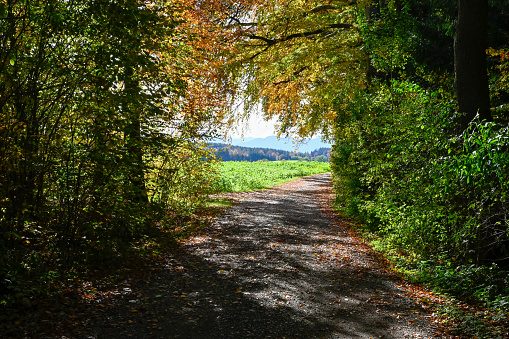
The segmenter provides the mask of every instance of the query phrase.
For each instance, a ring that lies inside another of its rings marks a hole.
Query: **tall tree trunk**
[[[134,103],[129,101],[130,98],[136,98],[139,90],[139,84],[135,77],[133,66],[129,65],[126,68],[126,76],[125,91],[129,98],[125,101],[124,110],[129,121],[125,132],[127,149],[129,153],[129,158],[131,162],[129,172],[130,170],[129,179],[133,190],[131,198],[135,203],[144,203],[148,202],[145,180],[144,169],[143,150],[142,146],[143,142],[141,134],[141,119],[139,106]]]
[[[125,73],[125,86],[124,111],[128,120],[125,133],[127,142],[126,144],[131,164],[129,171],[129,178],[132,189],[131,196],[132,202],[144,204],[148,202],[144,170],[145,168],[143,156],[143,142],[141,132],[141,109],[139,104],[141,88],[136,72],[139,68],[137,57],[143,53],[139,36],[139,4],[138,0],[127,0],[125,4],[125,9],[129,11],[126,17],[126,27],[129,34],[128,42],[129,50],[126,56]]]
[[[464,115],[461,121],[461,131],[465,130],[478,112],[481,120],[491,121],[489,90],[486,55],[488,16],[488,0],[458,0],[458,21],[454,45],[455,73],[455,81],[459,110]]]

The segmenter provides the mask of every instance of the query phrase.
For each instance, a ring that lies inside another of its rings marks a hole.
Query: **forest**
[[[291,152],[282,150],[266,148],[248,147],[237,146],[213,143],[210,146],[216,150],[216,157],[223,161],[278,161],[285,160],[308,161],[313,161],[328,162],[329,156],[330,148],[320,148],[313,151],[304,153],[300,152]]]
[[[207,141],[226,136],[229,126],[246,120],[261,108],[266,119],[276,118],[278,135],[304,139],[319,134],[332,143],[331,160],[337,212],[364,224],[386,250],[403,254],[431,280],[450,283],[459,293],[478,285],[476,297],[490,297],[492,305],[508,305],[509,297],[492,282],[483,281],[486,272],[509,271],[509,3],[505,0],[166,0],[0,0],[0,292],[2,304],[16,291],[27,291],[33,286],[46,286],[59,279],[74,279],[81,272],[133,250],[175,227],[176,216],[189,217],[204,205],[218,180],[217,160]],[[451,284],[447,274],[463,278]],[[45,293],[45,287],[31,293]]]

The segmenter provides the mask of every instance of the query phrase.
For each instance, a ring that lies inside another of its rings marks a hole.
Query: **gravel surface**
[[[329,206],[332,197],[329,173],[300,179],[270,190],[230,195],[239,202],[228,209],[213,225],[184,243],[179,253],[169,257],[163,269],[157,270],[138,283],[124,287],[125,295],[105,300],[97,307],[96,317],[86,323],[86,327],[79,330],[80,338],[284,338],[430,338],[441,337],[428,319],[427,310],[413,299],[366,245],[340,219],[334,218]]]

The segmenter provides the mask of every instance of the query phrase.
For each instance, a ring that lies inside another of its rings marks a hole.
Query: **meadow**
[[[322,173],[330,172],[330,167],[329,163],[313,161],[282,161],[262,162],[230,161],[220,163],[220,179],[218,183],[219,192],[237,192],[258,190],[273,187],[293,180],[302,177]]]

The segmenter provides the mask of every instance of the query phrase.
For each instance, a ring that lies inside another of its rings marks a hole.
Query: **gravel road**
[[[138,283],[125,287],[126,293],[123,297],[107,301],[96,317],[91,319],[82,333],[83,338],[228,338],[445,338],[437,334],[428,318],[428,311],[407,293],[396,277],[385,268],[365,243],[332,213],[329,206],[332,197],[329,173],[300,179],[269,190],[232,195],[238,202],[226,211],[213,225],[185,242],[178,253],[169,257],[164,267]]]

